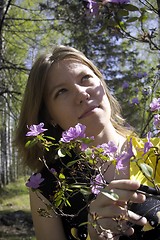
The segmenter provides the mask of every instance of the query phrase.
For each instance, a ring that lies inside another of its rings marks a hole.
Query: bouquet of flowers
[[[63,163],[63,167],[59,172],[54,168],[49,168],[49,167],[45,158],[40,159],[51,174],[53,174],[56,179],[56,192],[53,196],[51,206],[61,211],[59,211],[62,215],[62,207],[65,205],[71,206],[69,199],[70,196],[79,191],[86,197],[92,194],[96,195],[100,192],[113,200],[118,200],[119,196],[114,192],[105,190],[108,183],[104,180],[104,175],[110,164],[114,165],[117,173],[123,170],[126,162],[130,162],[131,169],[130,171],[131,179],[140,180],[145,186],[141,185],[141,187],[138,191],[142,192],[147,195],[152,196],[156,199],[160,199],[160,188],[158,168],[160,172],[160,140],[159,142],[160,117],[159,113],[160,107],[160,98],[155,98],[150,105],[150,109],[152,112],[154,121],[153,123],[156,130],[156,136],[152,137],[150,132],[148,132],[147,137],[143,139],[133,136],[128,137],[125,149],[119,153],[116,145],[110,141],[97,146],[92,146],[92,143],[95,137],[86,137],[85,131],[87,127],[79,123],[74,127],[70,127],[68,130],[63,132],[60,141],[57,143],[53,137],[44,135],[44,131],[48,130],[44,128],[44,122],[37,125],[28,126],[29,130],[26,135],[29,139],[26,144],[26,147],[31,147],[36,144],[41,144],[45,152],[46,151],[50,151],[51,146],[55,148],[57,153],[56,156],[56,161],[59,161]],[[41,184],[43,184],[44,179],[40,172],[32,175],[26,184],[27,187],[32,188],[33,191],[37,191]],[[74,181],[68,181],[64,169],[70,172],[73,176]],[[62,161],[66,156],[70,156],[70,161],[66,163]],[[78,179],[86,179],[86,181],[81,181]],[[41,214],[46,215],[41,210]],[[134,174],[131,173],[133,169]]]

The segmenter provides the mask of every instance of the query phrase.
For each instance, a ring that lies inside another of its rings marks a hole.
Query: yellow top
[[[143,139],[135,137],[129,137],[133,139],[132,140],[133,152],[136,158],[137,162],[135,161],[131,161],[130,164],[130,179],[139,181],[140,183],[149,186],[153,186],[153,185],[150,180],[150,178],[145,176],[139,166],[140,166],[140,164],[144,163],[148,165],[153,169],[153,173],[152,175],[155,180],[155,184],[156,182],[157,186],[160,186],[160,158],[159,161],[155,154],[156,149],[151,148],[148,153],[144,154],[144,150],[143,152],[145,142],[147,142],[147,138]],[[157,153],[159,151],[160,153],[160,139],[158,138],[151,138],[150,140],[157,149]]]
[[[148,186],[155,187],[151,181],[151,178],[153,178],[156,185],[160,187],[160,158],[158,162],[158,157],[156,156],[156,152],[159,153],[160,153],[160,139],[158,138],[151,138],[150,140],[156,149],[150,148],[149,153],[148,151],[145,155],[144,152],[144,145],[146,141],[147,143],[147,139],[142,139],[135,137],[130,137],[128,140],[131,138],[132,138],[132,149],[135,156],[135,159],[139,161],[136,162],[131,160],[130,165],[130,179],[139,181],[140,183]],[[145,176],[139,166],[144,163],[148,165],[151,170],[152,173],[151,176]],[[148,223],[143,227],[143,231],[148,231],[154,228]]]

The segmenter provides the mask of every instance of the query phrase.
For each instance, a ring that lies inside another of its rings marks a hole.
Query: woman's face
[[[51,69],[46,83],[45,92],[45,102],[51,119],[51,123],[58,124],[63,130],[67,130],[70,126],[74,127],[78,122],[87,126],[86,130],[87,136],[95,136],[100,133],[103,129],[108,120],[110,122],[110,105],[104,89],[101,83],[101,81],[94,73],[90,68],[79,61],[66,59],[54,64]]]

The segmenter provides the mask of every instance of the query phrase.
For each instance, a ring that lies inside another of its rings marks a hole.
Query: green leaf
[[[66,203],[70,208],[71,206],[71,205],[69,201],[67,200],[66,199]]]
[[[111,19],[109,19],[108,22],[108,26],[112,27],[116,27],[117,23],[113,18]]]
[[[25,147],[29,147],[29,148],[33,146],[37,143],[37,139],[35,137],[35,139],[27,141],[27,144],[26,142]]]
[[[100,190],[102,194],[103,194],[107,197],[113,200],[113,201],[117,201],[119,198],[118,194],[117,194],[113,192],[105,191],[107,190],[104,189]]]
[[[61,157],[65,157],[66,155],[66,151],[65,153],[64,149],[59,149],[58,152],[58,156]]]
[[[90,156],[92,153],[93,153],[91,148],[87,148],[85,151],[85,154]]]
[[[82,194],[88,196],[90,193],[90,187],[88,190],[86,189],[81,188],[80,191]]]
[[[89,222],[84,222],[80,224],[79,223],[79,227],[86,225],[88,225]]]
[[[50,136],[45,136],[45,138],[50,139],[54,141],[56,139]]]
[[[73,161],[72,161],[68,163],[67,162],[67,167],[71,167],[73,165],[78,161],[80,160],[78,159]]]
[[[119,10],[118,11],[117,15],[118,13],[118,17],[128,16],[129,14],[129,12],[127,10],[121,9]]]
[[[123,8],[130,11],[139,11],[139,8],[134,5],[130,4],[127,4],[126,6],[125,4]]]
[[[27,143],[25,145],[25,147],[29,147],[31,144],[32,140],[31,140],[27,141]]]
[[[59,175],[59,179],[64,180],[65,179],[65,175],[61,173]]]
[[[82,138],[81,141],[86,144],[88,144],[92,142],[93,142],[93,140],[89,138]]]
[[[62,203],[62,199],[60,199],[55,202],[55,206],[58,208],[61,204]]]
[[[142,164],[141,162],[140,167],[142,171],[145,175],[146,176],[150,178],[152,178],[153,174],[153,168],[147,164],[143,163]]]
[[[139,18],[137,17],[131,17],[125,22],[129,23],[137,21]]]
[[[108,26],[108,22],[106,21],[103,25],[97,32],[97,34],[101,34],[102,33],[106,30]]]

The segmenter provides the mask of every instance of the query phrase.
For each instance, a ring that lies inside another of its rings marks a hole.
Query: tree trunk
[[[0,147],[1,151],[0,158],[0,187],[4,186],[3,185],[3,177],[4,179],[3,172],[3,148],[2,144],[3,146],[2,139],[2,119],[3,115],[1,111],[0,126]],[[4,10],[4,0],[0,0],[0,69],[2,69],[2,22]],[[0,85],[2,85],[2,71],[0,71]],[[0,96],[0,107],[2,107],[3,101],[2,96]]]

